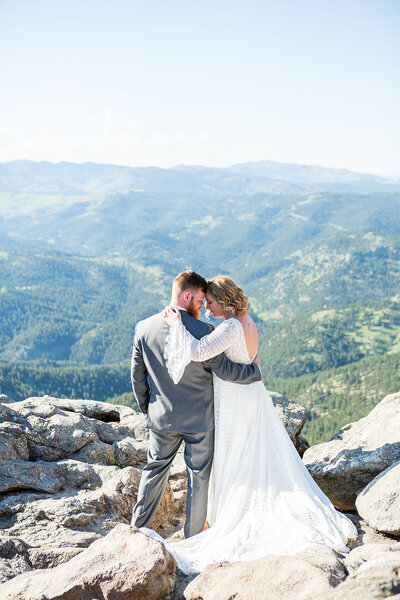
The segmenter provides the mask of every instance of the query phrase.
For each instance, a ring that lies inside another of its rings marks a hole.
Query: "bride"
[[[179,567],[184,573],[199,572],[211,563],[255,560],[268,554],[293,555],[311,545],[327,545],[339,552],[348,552],[347,541],[356,537],[356,529],[350,520],[336,510],[311,477],[301,460],[276,411],[267,390],[260,380],[246,386],[223,381],[214,374],[215,449],[207,519],[211,527],[182,541],[168,543],[150,529],[141,528],[148,534],[163,542],[176,559]],[[221,325],[208,335],[198,340],[192,336],[182,323],[180,313],[167,306],[163,317],[170,327],[165,349],[166,365],[175,384],[179,381],[187,364],[192,361],[205,361],[223,352],[234,362],[249,363],[256,357],[258,340],[256,325],[249,315],[249,304],[243,292],[228,276],[216,276],[208,282],[206,297],[208,310],[217,318],[223,318]]]

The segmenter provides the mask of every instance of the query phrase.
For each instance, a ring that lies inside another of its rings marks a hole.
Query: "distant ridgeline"
[[[61,397],[89,398],[134,404],[130,387],[129,362],[135,322],[161,309],[169,300],[171,281],[178,271],[192,267],[207,277],[220,273],[229,274],[245,289],[260,331],[260,361],[267,388],[284,393],[309,409],[309,420],[303,432],[312,444],[329,438],[339,427],[366,414],[385,394],[400,390],[400,184],[378,177],[311,167],[264,162],[219,169],[184,167],[172,169],[136,169],[109,165],[17,162],[0,165],[0,391],[16,399],[45,394]]]

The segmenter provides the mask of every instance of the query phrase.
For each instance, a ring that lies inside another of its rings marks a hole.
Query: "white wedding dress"
[[[268,555],[293,555],[311,545],[326,545],[340,552],[348,552],[347,541],[357,537],[356,528],[348,518],[336,510],[311,477],[301,460],[277,413],[267,390],[261,381],[246,385],[223,381],[214,375],[215,430],[215,450],[210,489],[207,519],[211,527],[183,541],[168,543],[150,529],[142,528],[145,533],[163,542],[176,559],[179,567],[185,573],[200,573],[207,565],[218,562],[250,561]],[[226,320],[210,334],[198,340],[193,337],[179,320],[172,328],[166,343],[165,354],[168,370],[175,383],[180,379],[186,366],[191,360],[204,361],[222,352],[235,362],[250,363],[242,325],[236,318]]]

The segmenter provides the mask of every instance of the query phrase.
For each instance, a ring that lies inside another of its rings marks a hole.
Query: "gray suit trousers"
[[[187,471],[188,483],[186,510],[186,520],[184,528],[184,537],[189,537],[198,533],[203,529],[206,518],[209,479],[212,465],[214,446],[214,430],[200,433],[184,433],[149,429],[149,436],[148,463],[143,469],[137,497],[137,502],[133,511],[131,524],[138,527],[150,527],[156,511],[162,499],[166,486],[171,465],[182,442],[185,444],[184,457]]]

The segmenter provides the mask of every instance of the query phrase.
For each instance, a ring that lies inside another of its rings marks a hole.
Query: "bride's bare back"
[[[249,358],[249,359],[253,359],[257,352],[258,346],[258,335],[257,328],[252,318],[248,315],[241,316],[234,316],[241,324],[243,328],[246,342],[246,346]]]

